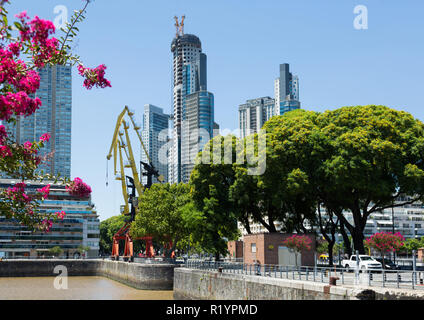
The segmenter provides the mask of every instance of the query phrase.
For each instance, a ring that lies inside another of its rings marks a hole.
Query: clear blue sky
[[[93,187],[93,199],[102,220],[118,214],[122,198],[120,187],[112,178],[112,162],[109,163],[109,187],[105,188],[106,160],[117,116],[126,104],[135,110],[140,121],[144,104],[150,103],[162,107],[166,112],[171,113],[172,97],[171,93],[172,63],[170,44],[175,34],[173,15],[186,15],[185,32],[197,35],[202,40],[203,51],[208,57],[208,89],[215,94],[215,119],[222,128],[235,129],[238,125],[238,105],[248,99],[264,96],[273,96],[274,79],[278,76],[279,63],[289,63],[292,72],[300,77],[300,100],[304,109],[319,111],[350,105],[382,104],[411,113],[420,120],[424,120],[423,96],[424,88],[424,18],[424,2],[420,0],[295,0],[225,0],[203,1],[196,0],[160,1],[128,0],[122,1],[96,0],[89,6],[86,21],[81,25],[76,50],[87,66],[94,67],[103,63],[107,65],[107,77],[112,83],[112,88],[88,91],[82,88],[82,80],[74,69],[73,83],[72,176],[82,178]],[[27,10],[29,15],[54,20],[53,8],[58,5],[66,5],[70,14],[82,4],[82,0],[12,0],[11,13]],[[358,5],[366,5],[368,9],[368,30],[357,30],[353,28],[354,8]]]

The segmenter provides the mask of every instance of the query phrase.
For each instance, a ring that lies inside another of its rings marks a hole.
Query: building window
[[[252,253],[256,253],[256,245],[257,244],[253,243],[251,245],[251,251]]]

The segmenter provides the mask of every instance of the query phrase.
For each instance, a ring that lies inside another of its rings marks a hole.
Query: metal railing
[[[187,268],[209,271],[216,271],[229,274],[264,277],[270,277],[279,279],[283,279],[327,283],[335,285],[339,284],[347,286],[363,285],[361,286],[413,289],[424,289],[424,271],[388,270],[381,269],[379,270],[359,271],[348,271],[343,268],[337,267],[292,266],[270,265],[263,265],[244,263],[221,262],[200,260],[187,260],[183,266]]]

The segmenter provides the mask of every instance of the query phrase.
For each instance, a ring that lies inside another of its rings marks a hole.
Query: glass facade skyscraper
[[[167,154],[161,154],[162,147],[167,144],[167,142],[169,135],[168,133],[170,116],[163,113],[163,109],[153,105],[148,104],[144,106],[143,122],[142,139],[154,167],[158,170],[159,174],[165,178],[164,182],[168,182],[168,175]],[[147,163],[149,162],[143,148],[141,151],[141,160]],[[143,176],[142,179],[143,184],[147,184],[147,177]],[[156,177],[153,177],[153,183],[157,183],[159,182]]]
[[[173,54],[173,74],[174,78],[173,87],[173,125],[172,146],[170,151],[168,164],[169,170],[168,178],[171,183],[187,182],[193,166],[188,163],[191,158],[190,137],[203,132],[202,127],[210,134],[209,139],[213,138],[213,110],[214,106],[213,99],[213,95],[207,91],[207,56],[203,53],[200,40],[197,36],[189,34],[179,34],[172,40],[171,50]]]
[[[282,115],[287,112],[300,108],[301,105],[299,101],[299,77],[292,75],[289,71],[289,64],[280,64],[280,76],[275,81],[274,85],[275,99],[268,97],[264,97],[248,100],[243,104],[239,106],[239,121],[240,137],[243,138],[251,134],[259,132],[263,125],[273,116]]]
[[[182,137],[182,182],[189,183],[190,175],[194,167],[196,156],[202,150],[204,146],[214,135],[214,128],[216,124],[214,122],[214,95],[208,91],[203,90],[187,95],[185,98],[184,111],[185,117],[183,118]]]
[[[40,75],[40,87],[36,92],[35,96],[40,98],[42,105],[35,113],[28,117],[18,117],[16,125],[5,124],[6,130],[11,133],[18,143],[22,144],[28,141],[32,142],[37,141],[44,133],[48,133],[52,136],[50,140],[41,151],[42,155],[48,156],[46,162],[39,166],[39,170],[56,176],[60,173],[61,176],[71,177],[71,141],[72,119],[72,79],[70,66],[58,66],[48,66],[42,69],[38,70]]]
[[[301,105],[299,101],[299,77],[292,75],[289,70],[289,64],[285,63],[280,65],[280,75],[275,81],[275,102],[276,106],[275,110],[276,114],[274,115],[281,115],[286,112],[301,108]]]

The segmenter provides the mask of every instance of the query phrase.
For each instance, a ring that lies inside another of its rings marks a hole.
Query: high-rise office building
[[[48,133],[52,136],[50,140],[41,151],[41,155],[49,155],[47,161],[39,166],[39,170],[57,176],[59,172],[61,176],[71,177],[71,138],[72,116],[72,86],[71,67],[58,65],[56,66],[48,66],[39,70],[40,78],[40,87],[36,92],[35,96],[40,98],[42,105],[35,113],[28,117],[18,117],[16,125],[10,124],[5,124],[6,130],[16,139],[17,143],[22,144],[28,141],[32,142],[37,141],[44,133]]]
[[[263,97],[255,99],[247,100],[246,103],[239,106],[239,119],[240,137],[243,138],[251,134],[259,132],[263,125],[272,117],[278,115],[282,115],[287,112],[300,108],[299,95],[299,78],[291,74],[289,70],[289,64],[280,64],[280,76],[275,80],[274,87],[275,99],[268,97]]]
[[[191,166],[185,166],[183,170],[183,161],[186,165],[187,159],[190,159],[190,142],[188,141],[194,132],[203,131],[197,129],[208,127],[211,139],[213,136],[213,95],[207,91],[207,57],[202,51],[200,39],[194,35],[178,32],[176,36],[172,41],[171,50],[173,54],[173,128],[172,147],[170,151],[168,164],[169,174],[168,178],[171,183],[187,182]],[[195,122],[199,126],[194,130]],[[182,129],[184,125],[184,133]]]
[[[167,154],[161,154],[161,150],[163,150],[163,146],[167,144],[169,135],[168,134],[170,116],[163,113],[163,109],[153,105],[148,104],[144,106],[143,123],[142,138],[146,149],[153,165],[156,169],[164,178],[164,182],[168,182],[168,173]],[[149,161],[143,149],[141,151],[141,160],[147,164]],[[143,176],[142,179],[143,184],[147,184],[147,177]],[[153,177],[153,183],[157,183],[159,182],[156,177]]]
[[[204,146],[214,135],[214,98],[213,94],[205,90],[201,90],[186,96],[184,105],[185,115],[183,118],[181,145],[182,155],[182,182],[189,183],[190,175],[194,167],[196,156],[202,150]]]
[[[275,115],[275,100],[270,97],[263,97],[255,99],[247,100],[246,103],[239,106],[239,119],[240,137],[243,138],[251,134],[259,132],[262,127],[271,117]]]
[[[301,108],[301,105],[299,101],[299,78],[292,75],[289,70],[289,64],[285,63],[280,65],[280,75],[275,81],[274,92],[275,90],[275,103],[276,107],[275,109],[276,115],[281,115],[286,112]]]

